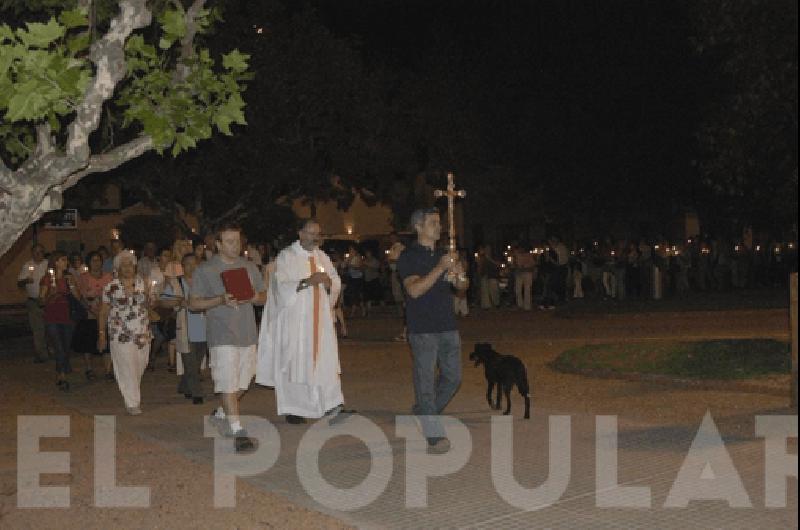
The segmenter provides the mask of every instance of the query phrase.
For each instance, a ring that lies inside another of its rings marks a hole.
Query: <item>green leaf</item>
[[[167,10],[163,15],[160,20],[163,32],[174,40],[181,38],[186,34],[186,26],[185,13],[181,10]]]
[[[42,118],[47,105],[47,99],[42,96],[40,83],[36,80],[30,80],[15,87],[15,92],[8,102],[8,110],[5,119],[12,122],[20,120],[34,120]]]
[[[169,49],[172,45],[174,41],[174,39],[169,39],[165,37],[162,37],[159,41],[159,48],[163,49],[164,50]]]
[[[234,72],[243,72],[247,70],[248,66],[248,60],[250,56],[248,54],[244,54],[238,51],[238,49],[235,49],[228,54],[223,54],[223,59],[222,61],[223,67]]]
[[[75,55],[85,50],[89,47],[91,40],[89,32],[83,32],[73,37],[66,38],[66,44],[67,48],[72,55]]]
[[[48,114],[47,118],[53,132],[59,132],[61,126],[60,122],[55,113],[52,112]]]
[[[14,59],[16,58],[15,47],[6,45],[0,45],[0,76],[4,76],[8,71]]]
[[[6,24],[2,24],[0,27],[0,44],[4,43],[7,40],[14,42],[16,41],[15,35],[13,30]]]
[[[10,79],[4,74],[0,74],[0,110],[7,108],[8,102],[11,96],[13,90],[13,86]],[[0,120],[1,123],[5,120]]]
[[[177,156],[181,151],[186,151],[192,148],[196,147],[196,142],[194,138],[185,133],[177,133],[175,143],[173,146],[172,152],[173,156]]]
[[[51,18],[47,24],[37,23],[26,23],[27,31],[23,30],[18,30],[18,35],[20,39],[26,46],[31,47],[46,48],[54,41],[61,38],[65,33],[65,28],[56,21],[55,18]]]
[[[64,11],[58,17],[59,22],[69,29],[88,26],[89,23],[87,14],[82,9],[75,9]]]

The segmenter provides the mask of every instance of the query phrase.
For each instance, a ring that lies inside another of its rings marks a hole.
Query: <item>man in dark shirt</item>
[[[408,340],[413,354],[413,381],[415,393],[414,414],[420,416],[423,434],[433,452],[446,452],[450,446],[442,425],[435,416],[440,414],[456,392],[461,382],[461,363],[460,340],[454,310],[452,287],[462,290],[467,288],[467,282],[456,255],[436,250],[435,246],[440,237],[441,229],[439,212],[435,209],[416,210],[412,215],[411,224],[417,233],[417,241],[411,244],[401,255],[397,264],[397,272],[402,281],[406,295],[406,315]],[[435,381],[437,362],[440,370],[439,378]]]

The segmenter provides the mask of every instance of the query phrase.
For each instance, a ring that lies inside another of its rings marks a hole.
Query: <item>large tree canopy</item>
[[[0,254],[4,253],[22,232],[49,210],[61,208],[63,192],[90,174],[108,171],[149,151],[168,152],[176,155],[211,137],[214,130],[230,136],[232,124],[245,124],[243,92],[248,76],[248,57],[235,49],[216,60],[207,49],[195,46],[195,36],[207,30],[214,19],[204,0],[195,0],[186,6],[178,0],[161,3],[155,17],[151,5],[144,0],[120,0],[109,21],[103,22],[88,0],[79,0],[74,7],[44,19],[26,22],[16,27],[0,23],[0,217]],[[105,119],[114,135],[94,134]],[[49,8],[52,3],[44,0],[41,7]]]

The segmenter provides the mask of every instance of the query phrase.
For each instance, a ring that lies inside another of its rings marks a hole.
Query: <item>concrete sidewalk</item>
[[[787,414],[788,397],[668,388],[640,382],[601,380],[551,372],[545,365],[566,347],[586,341],[673,336],[781,337],[780,310],[702,314],[617,315],[565,320],[543,314],[495,313],[463,321],[464,378],[461,390],[446,411],[467,427],[472,448],[467,464],[449,475],[428,479],[427,507],[406,508],[407,452],[420,457],[425,451],[396,434],[396,415],[406,414],[412,403],[408,346],[389,341],[399,324],[390,318],[351,321],[351,335],[361,339],[341,342],[343,385],[348,404],[381,429],[391,450],[381,452],[371,464],[367,446],[345,433],[356,421],[323,429],[342,434],[324,445],[319,458],[320,473],[339,489],[357,486],[372,470],[391,469],[388,485],[368,506],[348,512],[316,501],[300,485],[297,468],[297,447],[310,426],[290,426],[275,415],[274,392],[257,386],[245,398],[242,413],[268,419],[278,428],[281,448],[277,462],[266,471],[246,479],[251,484],[359,527],[592,528],[797,528],[797,480],[789,479],[787,508],[764,508],[764,442],[754,434],[755,415]],[[158,372],[145,374],[142,389],[144,415],[136,417],[123,416],[122,400],[114,383],[78,381],[77,373],[71,394],[57,396],[62,403],[87,415],[116,414],[118,429],[129,432],[209,466],[213,465],[213,440],[203,437],[203,417],[214,405],[193,406],[176,393],[177,378],[165,370],[163,360]],[[490,339],[500,352],[517,354],[526,361],[533,384],[533,417],[521,420],[522,399],[513,395],[513,476],[503,475],[493,484],[491,465],[491,421],[497,413],[486,405],[483,372],[466,361],[474,339]],[[664,503],[706,412],[712,415],[753,507],[732,509],[722,501],[694,501],[686,508],[664,508]],[[651,488],[651,508],[598,508],[595,501],[596,415],[618,416],[619,483]],[[566,447],[564,438],[551,447],[548,421],[558,416],[569,416],[571,448],[569,482],[564,492],[535,511],[523,511],[503,499],[497,491],[514,489],[514,481],[530,489],[540,485],[564,468],[548,469],[549,451]],[[42,377],[42,368],[19,358],[5,360],[4,375],[25,378],[36,392],[55,393],[50,376]],[[797,453],[796,439],[789,442],[789,453]]]

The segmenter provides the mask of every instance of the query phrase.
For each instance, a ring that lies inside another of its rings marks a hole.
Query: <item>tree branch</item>
[[[113,95],[115,87],[124,77],[126,73],[124,54],[124,43],[134,30],[147,26],[151,21],[151,13],[146,4],[146,0],[122,0],[119,4],[120,13],[113,18],[106,34],[91,46],[90,58],[96,67],[96,73],[77,109],[76,118],[70,125],[66,148],[67,156],[76,158],[81,161],[88,160],[90,156],[89,135],[96,130],[99,124],[104,102]]]
[[[206,0],[195,0],[192,5],[186,12],[185,18],[186,24],[186,30],[185,34],[181,40],[180,57],[175,71],[176,81],[181,82],[185,81],[190,73],[190,61],[194,56],[194,47],[193,42],[198,29],[196,22],[197,17],[204,6]]]
[[[93,173],[109,171],[116,168],[126,162],[140,156],[146,152],[154,148],[152,138],[148,136],[141,136],[127,143],[117,147],[105,153],[91,156],[86,167],[70,176],[60,188],[66,189],[76,184],[79,180],[88,175]]]
[[[34,157],[41,159],[51,154],[55,151],[55,145],[54,140],[51,134],[51,128],[48,122],[37,124],[36,128],[37,144],[34,153]]]

